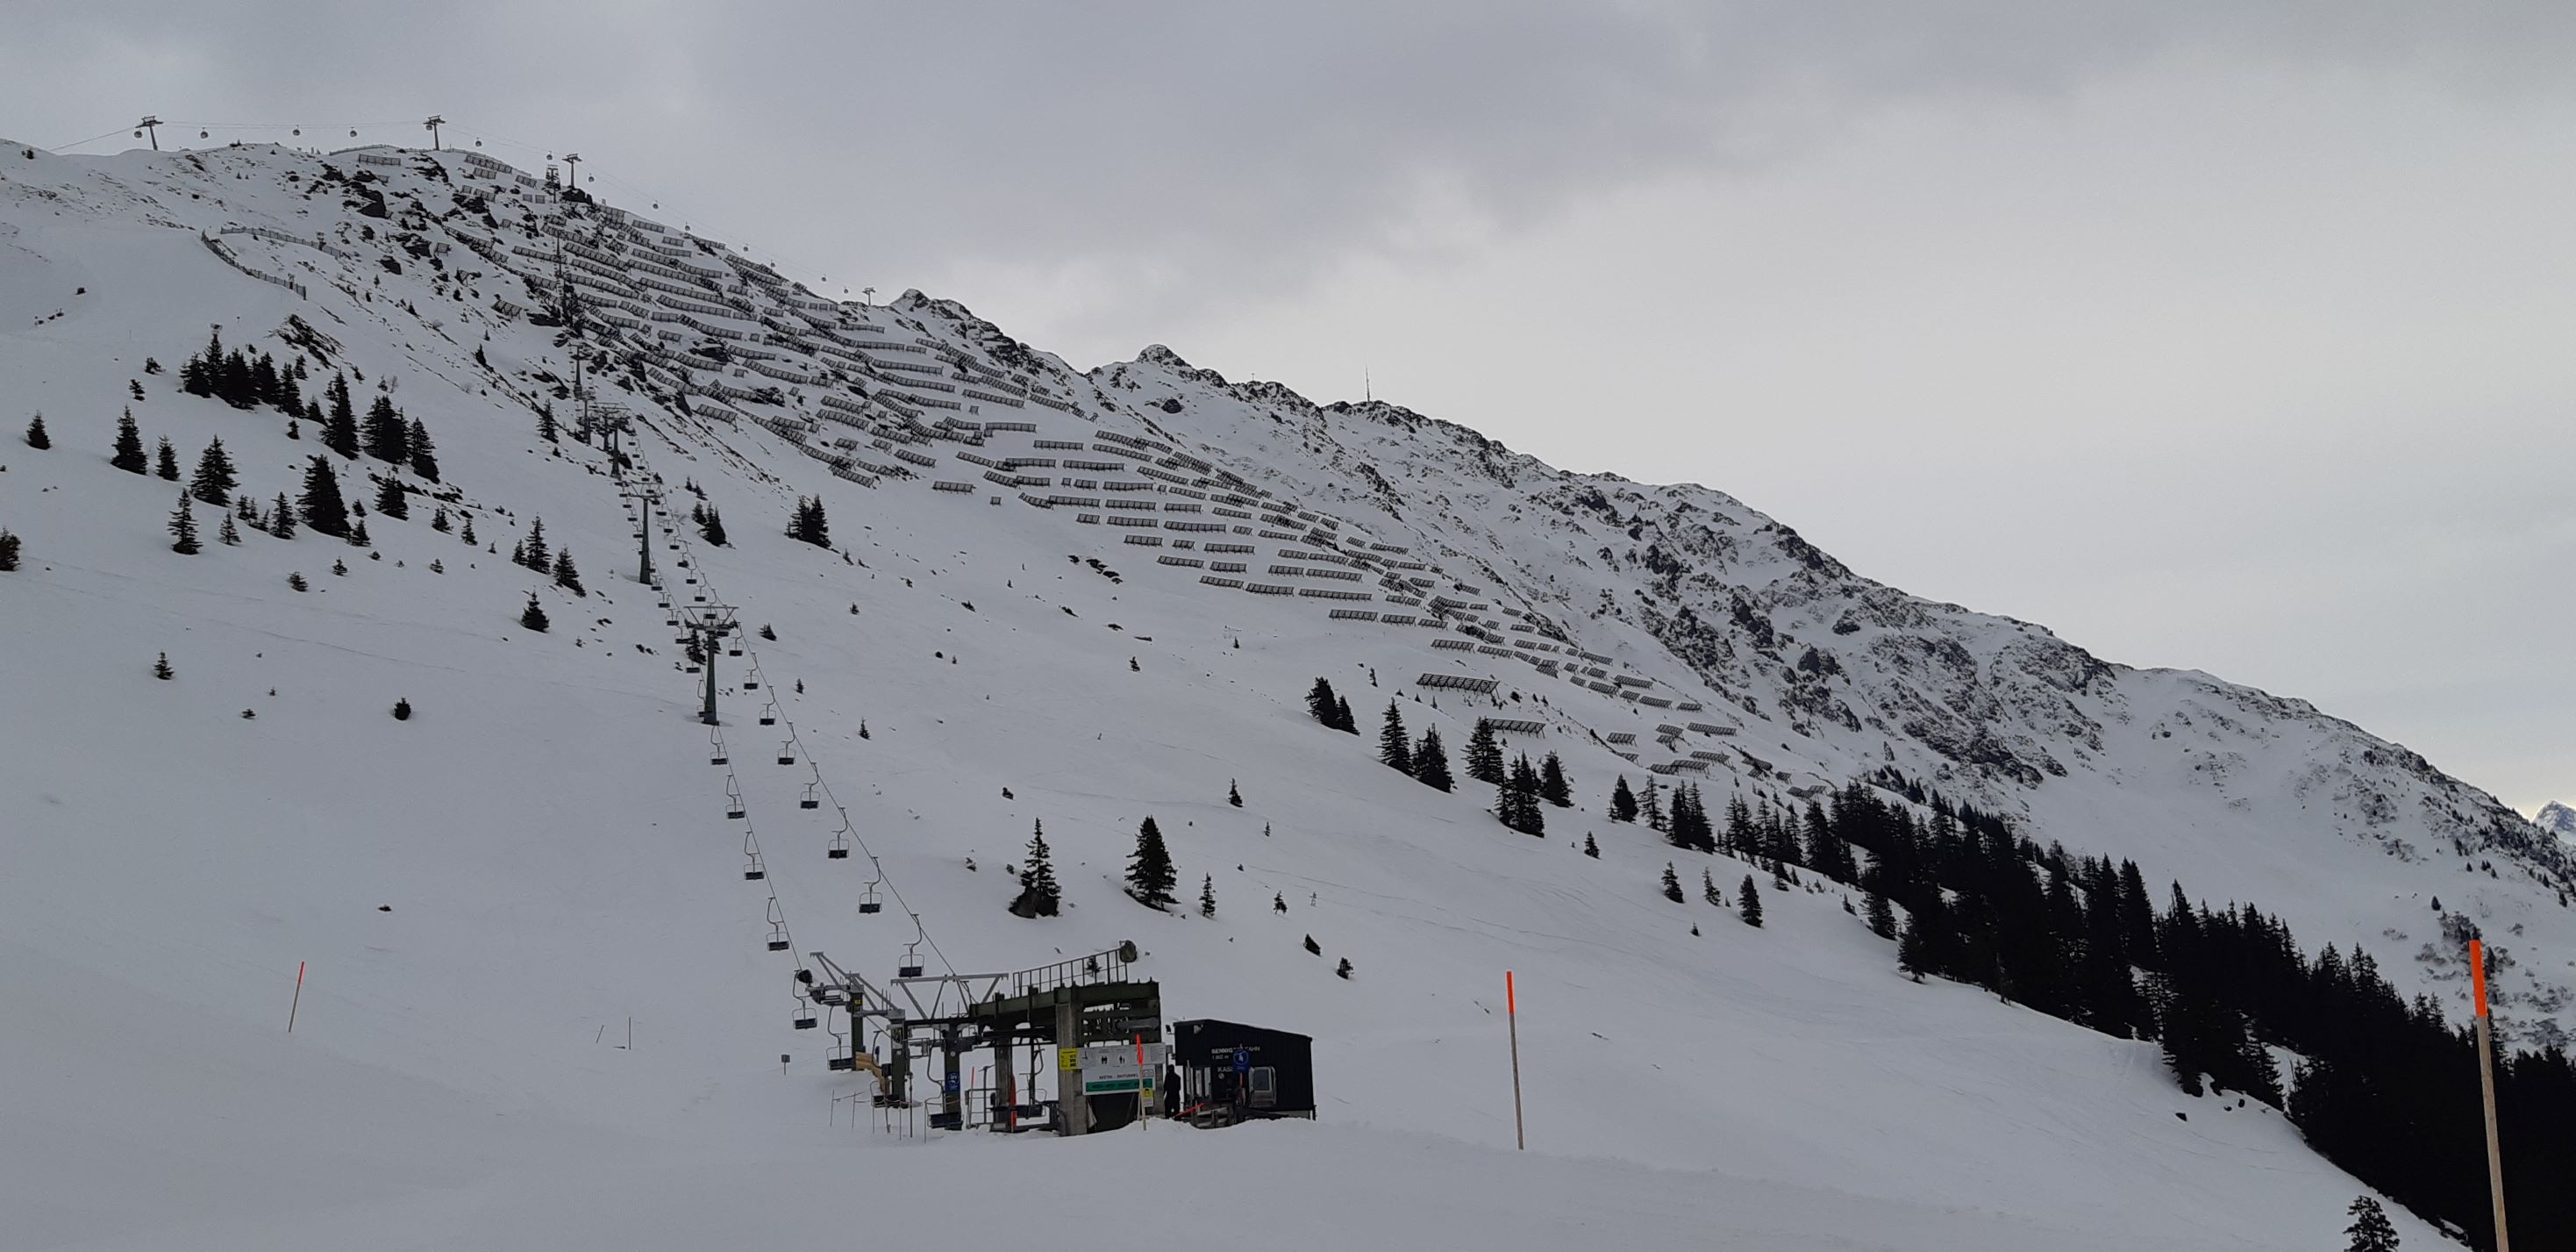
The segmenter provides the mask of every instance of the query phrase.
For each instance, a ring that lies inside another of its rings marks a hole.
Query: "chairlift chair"
[[[923,966],[917,950],[926,939],[926,932],[922,927],[918,914],[911,916],[916,924],[916,940],[909,943],[898,967],[898,977],[911,978],[923,976]]]
[[[871,856],[872,865],[876,868],[876,876],[863,886],[862,894],[858,903],[858,911],[863,915],[880,913],[882,909],[882,903],[877,888],[885,881],[881,865]]]
[[[768,900],[766,914],[772,928],[766,947],[770,951],[789,951],[792,942],[785,927],[783,913],[778,900],[773,893]]]
[[[808,783],[799,802],[799,808],[811,810],[819,807],[819,798],[816,785]]]
[[[780,766],[791,765],[795,763],[793,748],[794,740],[783,740],[777,762]]]
[[[776,724],[776,717],[777,707],[773,699],[765,707],[758,719],[758,724],[765,726]]]
[[[729,774],[726,784],[727,814],[728,819],[742,819],[745,815],[743,794],[739,787],[737,778]]]
[[[711,764],[719,766],[727,765],[730,760],[719,732],[711,731],[710,735],[712,749]]]

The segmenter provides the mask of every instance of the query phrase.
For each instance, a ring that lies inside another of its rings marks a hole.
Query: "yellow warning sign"
[[[1076,1047],[1059,1047],[1059,1069],[1065,1071],[1076,1071],[1081,1068],[1080,1057],[1080,1049]]]

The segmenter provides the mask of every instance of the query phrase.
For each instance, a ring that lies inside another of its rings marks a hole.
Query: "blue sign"
[[[960,1088],[959,1075],[951,1074],[945,1076],[943,1080],[943,1091],[949,1094],[956,1094]]]
[[[1239,1047],[1233,1051],[1232,1066],[1233,1070],[1239,1073],[1248,1072],[1251,1068],[1251,1054],[1248,1048]]]

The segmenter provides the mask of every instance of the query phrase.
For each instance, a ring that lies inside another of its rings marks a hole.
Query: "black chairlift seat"
[[[834,1071],[850,1071],[855,1069],[855,1062],[853,1058],[845,1057],[833,1057],[827,1059],[827,1069]]]
[[[794,1018],[792,1024],[794,1029],[801,1030],[815,1029],[818,1024],[816,1017],[809,1014]]]
[[[783,938],[773,938],[767,942],[767,950],[775,952],[786,951],[790,948],[790,941]]]
[[[882,902],[875,900],[862,900],[858,907],[860,914],[876,914],[882,911]]]
[[[849,851],[847,847],[836,846],[827,849],[827,859],[846,859]]]
[[[898,966],[898,976],[905,978],[921,977],[923,973],[923,966],[916,964],[907,964]]]

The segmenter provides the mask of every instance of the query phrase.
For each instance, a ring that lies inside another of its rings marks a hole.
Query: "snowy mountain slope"
[[[2576,810],[2563,803],[2553,801],[2543,807],[2534,819],[2534,824],[2563,841],[2576,841]]]
[[[2309,943],[2360,941],[2435,987],[2449,967],[2409,962],[2434,890],[2512,949],[2564,951],[2552,859],[2483,822],[2493,802],[2304,707],[2190,675],[2110,668],[2036,630],[1875,588],[1716,492],[1561,475],[1441,423],[1222,382],[1163,351],[1083,376],[939,301],[836,306],[718,251],[583,211],[564,217],[546,189],[450,155],[364,151],[326,161],[265,149],[67,161],[0,155],[0,380],[56,444],[0,456],[0,522],[27,539],[27,568],[0,581],[0,632],[40,662],[8,703],[0,954],[12,1070],[50,1079],[1,1091],[0,1200],[42,1247],[343,1246],[352,1219],[414,1248],[525,1241],[682,1248],[723,1235],[820,1233],[840,1215],[810,1199],[856,1177],[890,1233],[933,1237],[998,1174],[1055,1208],[1215,1165],[1326,1192],[1345,1212],[1247,1231],[1243,1246],[1561,1246],[1570,1232],[1668,1247],[2279,1247],[2311,1245],[2357,1189],[2271,1112],[2175,1092],[2150,1045],[2113,1041],[1957,986],[1908,984],[1835,893],[1772,895],[1765,928],[1653,892],[1671,848],[1599,815],[1617,773],[1705,760],[1704,785],[1791,794],[1889,763],[2028,818],[2047,836],[2283,910]],[[917,932],[852,910],[869,861],[824,858],[838,813],[796,804],[819,777],[956,969],[1013,969],[1138,938],[1177,1015],[1235,1016],[1317,1036],[1323,1122],[1203,1136],[1165,1126],[1075,1145],[952,1139],[933,1157],[834,1127],[820,1038],[788,1028],[791,957],[763,951],[769,887],[798,942],[881,972]],[[294,490],[318,432],[179,393],[142,358],[174,366],[220,322],[227,340],[281,354],[294,316],[437,435],[451,507],[490,547],[371,513],[372,551],[308,534],[177,556],[160,530],[177,486],[104,463],[129,378],[146,438],[225,439],[254,499]],[[731,769],[714,767],[663,609],[634,575],[626,505],[593,447],[541,443],[530,408],[570,374],[566,343],[527,316],[559,273],[613,315],[641,467],[723,511],[733,547],[651,533],[678,604],[705,590],[776,633],[722,662]],[[1402,712],[1461,746],[1479,713],[1533,720],[1575,773],[1579,804],[1538,841],[1374,764],[1368,743],[1318,729],[1297,702],[1319,672],[1370,708],[1426,672],[1497,680],[1495,705],[1437,687]],[[1149,811],[1221,902],[1215,920],[1149,914],[1115,887],[1136,821]],[[1519,971],[1532,1139],[1547,1165],[1512,1159],[1495,982]],[[1007,876],[1034,818],[1046,821],[1070,908],[1050,922],[1010,918]],[[579,555],[592,594],[577,599],[501,558],[534,519]],[[825,497],[842,557],[777,535],[797,495]],[[2556,1020],[2536,960],[2502,979],[2522,1030]],[[722,818],[725,776],[738,777],[769,878],[743,881],[745,823]],[[279,1035],[296,961],[314,962],[293,1037]],[[544,636],[514,625],[532,590],[555,620]],[[2498,868],[2463,879],[2451,838]]]

